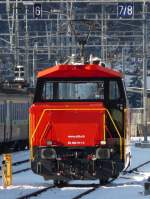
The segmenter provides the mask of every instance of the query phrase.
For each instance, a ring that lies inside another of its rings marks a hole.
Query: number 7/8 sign
[[[118,17],[125,18],[131,18],[134,14],[134,4],[132,3],[118,3],[117,12],[118,10],[117,14],[118,12]]]

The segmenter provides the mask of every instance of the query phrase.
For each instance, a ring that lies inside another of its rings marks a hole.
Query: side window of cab
[[[45,82],[45,84],[43,86],[42,99],[42,100],[46,101],[44,100],[51,100],[53,97],[53,86],[51,82]]]
[[[119,100],[120,98],[121,97],[119,88],[118,83],[116,80],[110,80],[109,83],[109,100]]]

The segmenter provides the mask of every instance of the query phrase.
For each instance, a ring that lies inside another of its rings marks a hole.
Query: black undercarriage
[[[46,180],[51,179],[55,180],[59,180],[84,179],[94,179],[107,180],[110,178],[116,178],[123,169],[124,165],[124,161],[120,160],[120,156],[118,151],[111,148],[86,147],[86,148],[62,148],[57,147],[53,148],[47,147],[33,147],[33,155],[35,154],[34,158],[31,163],[32,169],[34,172],[44,177]]]

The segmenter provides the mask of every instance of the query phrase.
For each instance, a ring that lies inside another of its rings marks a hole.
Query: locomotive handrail
[[[47,111],[51,111],[52,110],[57,111],[62,110],[66,111],[71,110],[69,111],[75,110],[79,111],[80,110],[94,111],[99,110],[104,111],[107,109],[96,109],[98,108],[92,109],[94,108],[89,109],[85,109],[81,108],[83,109],[71,108],[72,109],[68,108],[64,108],[66,109],[60,108],[53,108],[51,109],[44,109],[41,115],[34,131],[32,135],[31,137],[30,135],[30,149],[31,153],[30,154],[30,158],[31,160],[34,159],[33,154],[33,140],[34,138],[38,128],[44,115]],[[30,133],[31,135],[31,132]]]
[[[122,138],[120,133],[111,115],[109,111],[106,109],[107,114],[108,112],[109,117],[111,120],[118,135],[120,140],[120,159],[122,159],[122,154],[123,156],[122,151]]]
[[[32,124],[31,119],[31,112],[29,115],[29,142],[30,154],[30,158],[32,161],[33,157],[33,149],[31,137],[31,122]]]
[[[65,111],[71,110],[69,111],[75,110],[79,111],[80,110],[90,111],[94,111],[98,110],[101,111],[105,111],[109,114],[108,115],[110,118],[119,137],[120,143],[120,157],[122,160],[122,138],[120,133],[109,111],[107,110],[109,109],[103,108],[104,109],[100,108],[102,109],[97,108],[93,109],[93,108],[88,109],[84,108],[80,109],[74,108],[64,108],[66,109],[60,108],[54,108],[50,109],[44,109],[41,115],[34,131],[32,135],[33,136],[30,136],[30,151],[31,149],[30,158],[31,160],[34,159],[33,154],[33,140],[37,132],[37,130],[41,122],[44,115],[47,111],[58,111],[62,110]],[[105,134],[105,129],[104,132],[104,139],[106,139]],[[46,130],[45,129],[44,133],[45,135]],[[31,129],[30,131],[30,135],[31,135]],[[44,135],[41,137],[43,138]]]
[[[125,162],[127,157],[126,156],[126,147],[125,147],[128,141],[129,141],[129,136],[127,139],[126,135],[127,137],[127,130],[129,133],[129,129],[128,131],[125,127],[124,130],[124,152]],[[124,111],[124,126],[127,126],[128,124],[128,122],[127,115],[126,115],[129,109],[127,108],[125,108]]]
[[[49,121],[47,125],[46,126],[46,127],[43,132],[40,138],[40,146],[42,141],[42,140],[47,131],[49,125]]]

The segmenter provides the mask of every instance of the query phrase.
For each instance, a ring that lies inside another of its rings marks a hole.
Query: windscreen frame
[[[99,101],[106,102],[109,100],[108,97],[108,84],[109,80],[116,80],[119,84],[121,83],[120,87],[119,85],[121,92],[123,89],[122,82],[121,78],[38,78],[37,80],[37,84],[35,92],[34,100],[33,101],[34,103],[41,102],[82,102],[86,101],[86,102],[90,101],[95,102]],[[95,82],[100,81],[104,81],[104,99],[92,99],[80,100],[82,99],[76,100],[58,100],[55,99],[46,101],[42,101],[40,96],[41,96],[42,91],[43,87],[42,86],[45,81],[58,81],[62,82],[77,81],[77,82],[81,81],[86,82],[90,82],[94,81]],[[123,98],[125,98],[125,93],[123,92],[122,91],[120,97]]]

